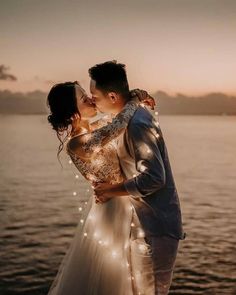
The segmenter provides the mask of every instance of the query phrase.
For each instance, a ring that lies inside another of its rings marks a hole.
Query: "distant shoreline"
[[[156,108],[160,115],[200,115],[209,116],[213,115],[222,116],[236,116],[236,96],[232,96],[221,93],[210,93],[199,97],[189,96],[179,93],[174,96],[169,95],[163,91],[158,91],[152,95],[156,101]],[[1,91],[0,89],[0,114],[4,114],[39,115],[48,115],[49,110],[46,104],[47,98],[47,93],[40,91],[35,91],[27,93],[13,92],[7,90]]]

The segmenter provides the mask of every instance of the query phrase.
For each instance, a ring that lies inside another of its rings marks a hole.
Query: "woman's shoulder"
[[[70,140],[68,140],[66,145],[67,149],[68,150],[73,153],[78,153],[78,151],[80,151],[85,143],[86,143],[86,139],[88,136],[88,134],[79,134],[74,136],[70,138],[68,139]]]
[[[93,153],[89,150],[91,138],[91,133],[89,132],[81,134],[72,137],[68,140],[67,145],[67,151],[70,153],[75,154],[81,158],[83,159],[87,159],[91,158]]]

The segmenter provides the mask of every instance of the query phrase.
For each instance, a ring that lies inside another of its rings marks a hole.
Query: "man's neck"
[[[125,97],[121,96],[119,97],[119,101],[116,102],[116,108],[114,108],[114,110],[113,114],[118,115],[116,114],[120,113],[128,101]]]

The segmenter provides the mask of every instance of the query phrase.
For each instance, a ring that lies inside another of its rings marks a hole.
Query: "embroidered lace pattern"
[[[127,126],[129,121],[137,109],[139,105],[136,101],[129,101],[125,106],[121,112],[114,118],[104,126],[91,132],[88,136],[88,140],[86,141],[87,134],[83,134],[78,136],[84,136],[83,145],[82,143],[81,148],[87,153],[89,153],[90,157],[85,159],[74,153],[68,148],[68,141],[66,146],[67,148],[67,152],[73,162],[77,168],[86,179],[92,182],[101,182],[103,181],[111,183],[117,183],[122,182],[123,178],[120,171],[119,161],[116,152],[116,146],[115,139],[124,131]],[[104,119],[101,124],[105,123]]]

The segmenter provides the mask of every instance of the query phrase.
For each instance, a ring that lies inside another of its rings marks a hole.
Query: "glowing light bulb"
[[[83,225],[84,221],[83,218],[82,220],[81,218],[80,221]]]
[[[133,177],[136,177],[138,175],[134,174],[133,173]]]
[[[147,169],[146,168],[143,164],[140,168],[140,171],[143,172]]]
[[[85,205],[87,205],[87,202],[85,202]]]
[[[152,152],[151,151],[150,149],[147,149],[147,152],[148,154]]]
[[[97,242],[101,245],[102,245],[102,241],[100,240]]]
[[[156,117],[158,114],[158,112],[156,110],[155,113]]]
[[[75,178],[78,179],[79,177],[78,173],[77,175],[76,173]]]
[[[88,192],[91,190],[87,189],[87,193]]]
[[[74,191],[73,194],[75,197],[77,194],[77,192]]]
[[[141,238],[145,236],[144,231],[141,229],[139,229],[138,232],[138,237]]]
[[[87,233],[85,231],[84,236],[87,237]]]
[[[67,161],[70,163],[68,164],[72,164],[72,160]]]
[[[131,226],[132,227],[136,226],[135,225],[132,221]]]
[[[82,207],[80,207],[77,209],[81,212],[82,211]]]

